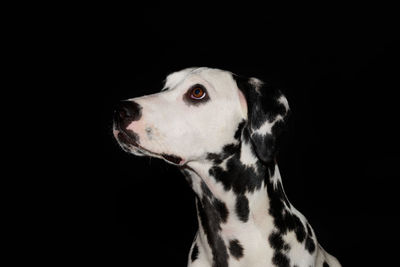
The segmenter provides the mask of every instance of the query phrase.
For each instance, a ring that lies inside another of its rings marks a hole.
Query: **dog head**
[[[223,70],[207,68],[189,68],[171,74],[167,77],[165,85],[160,93],[129,99],[121,102],[115,112],[113,132],[115,137],[123,149],[136,155],[144,155],[161,158],[176,165],[183,165],[188,162],[205,159],[208,154],[220,152],[225,145],[239,142],[244,138],[252,143],[258,157],[263,161],[268,161],[272,159],[275,152],[276,137],[284,126],[289,107],[286,98],[276,89],[255,78],[246,79]]]

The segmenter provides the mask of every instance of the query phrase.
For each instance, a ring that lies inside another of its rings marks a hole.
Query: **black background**
[[[106,201],[99,201],[106,217],[111,220],[112,244],[115,261],[146,262],[145,266],[156,266],[163,263],[173,266],[186,266],[187,255],[197,227],[194,202],[194,195],[177,169],[157,159],[134,157],[122,151],[113,139],[111,129],[114,104],[120,100],[158,92],[167,74],[187,67],[198,66],[216,67],[246,76],[269,80],[281,88],[287,96],[292,112],[287,131],[282,136],[278,160],[285,189],[290,201],[307,217],[317,234],[320,244],[346,266],[381,266],[395,262],[398,250],[399,226],[397,178],[400,161],[398,119],[398,82],[399,64],[397,16],[390,7],[349,8],[345,7],[305,7],[293,10],[238,6],[234,9],[192,6],[185,10],[169,10],[156,5],[150,8],[103,10],[87,21],[83,35],[91,41],[87,49],[98,73],[93,77],[94,93],[102,96],[99,140],[103,149],[103,160],[92,173],[95,182],[102,185],[101,195]]]

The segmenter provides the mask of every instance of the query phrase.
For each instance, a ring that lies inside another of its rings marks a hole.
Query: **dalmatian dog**
[[[288,101],[280,91],[267,83],[255,78],[244,78],[227,71],[202,67],[204,68],[189,68],[171,74],[166,78],[165,87],[158,93],[130,99],[121,102],[115,113],[113,131],[115,137],[122,149],[134,155],[156,157],[179,167],[196,195],[196,203],[199,229],[189,252],[188,267],[240,267],[277,266],[282,267],[341,266],[337,259],[326,252],[318,243],[315,233],[305,217],[289,202],[285,194],[276,160],[276,140],[286,123],[289,110]]]

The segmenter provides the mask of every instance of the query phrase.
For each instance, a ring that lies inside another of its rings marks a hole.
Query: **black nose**
[[[126,128],[130,122],[134,121],[139,120],[141,116],[141,111],[142,107],[137,103],[133,101],[121,101],[118,105],[115,111],[115,113],[114,120],[119,123],[120,127]]]

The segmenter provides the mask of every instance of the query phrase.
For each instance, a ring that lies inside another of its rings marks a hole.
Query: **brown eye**
[[[195,88],[191,89],[190,96],[193,99],[200,100],[198,99],[203,99],[206,95],[206,93],[204,89],[200,87],[193,87]]]
[[[203,85],[199,84],[193,84],[187,91],[183,96],[183,99],[187,105],[198,105],[203,104],[209,101],[210,97],[208,93],[206,88]]]

